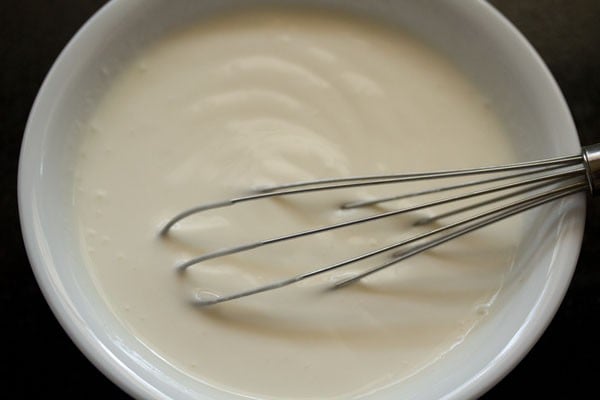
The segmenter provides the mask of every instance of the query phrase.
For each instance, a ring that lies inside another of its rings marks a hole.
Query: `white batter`
[[[409,377],[449,352],[484,316],[509,267],[516,239],[515,227],[501,224],[464,238],[366,279],[363,283],[336,292],[322,292],[331,282],[386,259],[379,258],[287,288],[205,309],[193,306],[194,296],[204,291],[225,294],[287,277],[397,241],[411,232],[411,217],[391,219],[207,262],[178,275],[173,266],[185,260],[215,249],[370,214],[378,210],[338,211],[340,202],[394,192],[390,188],[364,189],[243,204],[193,217],[176,226],[166,241],[156,236],[164,221],[187,207],[241,195],[256,186],[317,178],[484,165],[513,160],[510,144],[484,99],[449,62],[417,41],[399,32],[366,22],[324,13],[267,11],[224,17],[175,35],[142,53],[112,84],[83,133],[75,181],[74,202],[89,269],[112,310],[152,351],[199,380],[234,392],[266,398],[344,398],[367,393]]]

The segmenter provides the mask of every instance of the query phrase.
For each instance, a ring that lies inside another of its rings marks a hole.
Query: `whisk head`
[[[443,224],[437,224],[430,230],[389,245],[273,283],[226,295],[210,295],[196,300],[199,306],[207,306],[281,288],[318,275],[385,253],[391,254],[387,260],[363,272],[335,283],[332,288],[342,288],[415,255],[493,223],[557,199],[577,193],[586,191],[595,196],[600,190],[600,143],[582,148],[582,154],[500,166],[467,169],[403,174],[348,177],[299,182],[263,188],[248,195],[202,205],[185,210],[170,219],[160,231],[160,237],[166,237],[175,224],[192,215],[214,209],[231,206],[235,204],[323,191],[350,189],[365,186],[398,184],[419,181],[434,181],[452,178],[469,178],[464,182],[435,186],[419,191],[372,199],[345,202],[340,209],[372,207],[388,202],[441,194],[442,197],[414,205],[390,210],[333,224],[220,249],[200,255],[176,266],[180,272],[208,260],[325,232],[396,216],[420,210],[433,209],[446,205],[463,204],[418,220],[415,225],[430,225],[452,216],[470,213],[464,218]]]

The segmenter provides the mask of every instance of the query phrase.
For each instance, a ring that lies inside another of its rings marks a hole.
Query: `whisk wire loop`
[[[182,274],[189,267],[214,258],[226,256],[289,240],[377,220],[424,209],[481,197],[477,202],[417,220],[415,225],[423,225],[451,216],[491,205],[503,201],[501,205],[415,235],[401,241],[316,269],[268,284],[228,295],[198,298],[196,303],[201,306],[212,305],[284,287],[315,276],[326,273],[375,256],[396,250],[388,260],[361,273],[337,282],[331,288],[340,288],[346,286],[422,252],[506,218],[560,198],[588,190],[594,196],[600,191],[600,143],[582,148],[583,154],[501,166],[409,174],[379,175],[325,179],[292,183],[261,189],[252,194],[191,208],[176,215],[163,226],[159,233],[164,238],[179,221],[197,213],[229,206],[239,203],[274,197],[303,194],[319,191],[352,188],[369,185],[377,185],[488,174],[509,173],[503,175],[409,193],[390,197],[344,203],[341,208],[365,207],[388,201],[484,185],[484,188],[377,214],[218,250],[193,258],[176,267]],[[506,180],[510,182],[492,186],[488,185]],[[506,204],[512,198],[517,199]]]

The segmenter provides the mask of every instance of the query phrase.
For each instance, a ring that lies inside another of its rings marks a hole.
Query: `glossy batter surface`
[[[128,328],[158,355],[195,378],[232,392],[265,398],[345,398],[364,394],[414,375],[452,349],[483,319],[510,266],[517,235],[516,223],[497,225],[391,268],[343,290],[326,291],[332,282],[386,260],[382,257],[303,282],[292,287],[204,309],[192,304],[196,296],[204,292],[228,294],[320,267],[398,241],[414,232],[414,216],[389,219],[206,262],[178,274],[173,267],[189,258],[224,247],[350,219],[411,204],[408,200],[360,210],[339,210],[342,202],[398,192],[393,187],[365,188],[244,204],[192,217],[174,227],[168,239],[160,239],[157,232],[169,217],[188,207],[246,194],[253,187],[318,178],[465,167],[512,161],[514,156],[502,127],[483,98],[465,77],[440,55],[402,32],[350,17],[313,12],[267,11],[225,16],[174,35],[146,50],[118,75],[83,130],[74,188],[74,200],[86,262],[107,303]]]

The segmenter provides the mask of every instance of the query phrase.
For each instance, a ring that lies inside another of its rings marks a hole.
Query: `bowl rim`
[[[36,165],[32,165],[31,160],[41,159],[41,148],[35,145],[34,139],[37,126],[43,126],[43,113],[43,103],[48,101],[50,88],[59,69],[63,69],[67,58],[84,36],[88,35],[91,28],[104,18],[111,18],[110,14],[117,16],[125,2],[110,0],[89,17],[70,39],[58,55],[45,77],[37,93],[27,120],[21,145],[18,165],[17,188],[18,211],[22,235],[27,256],[36,281],[48,306],[68,337],[84,355],[102,374],[132,397],[141,399],[150,398],[166,398],[159,391],[132,371],[104,346],[101,340],[89,329],[76,311],[63,290],[46,270],[47,262],[46,258],[47,246],[39,225],[31,197],[35,196],[31,183]]]

